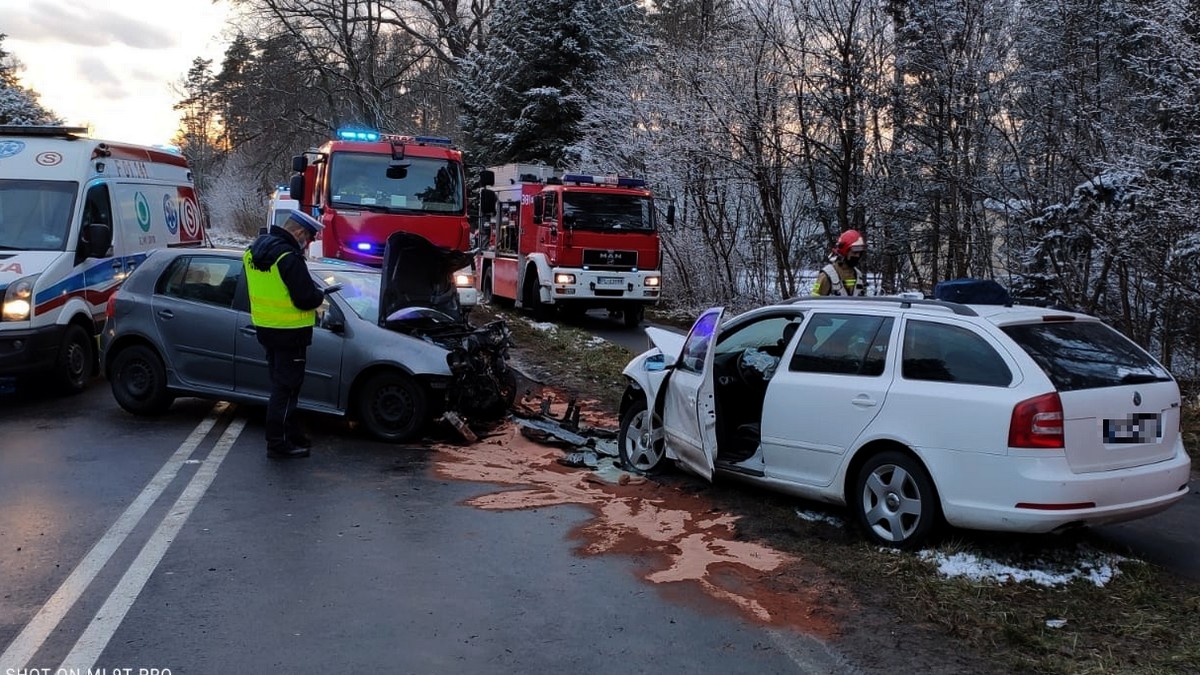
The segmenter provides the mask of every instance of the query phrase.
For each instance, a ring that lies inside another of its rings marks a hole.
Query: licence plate
[[[624,281],[622,277],[608,277],[602,276],[597,278],[597,284],[599,285],[618,286],[623,285]]]
[[[1103,423],[1104,443],[1109,444],[1131,444],[1152,443],[1161,441],[1162,433],[1160,414],[1154,413],[1138,413],[1122,419],[1105,419]]]

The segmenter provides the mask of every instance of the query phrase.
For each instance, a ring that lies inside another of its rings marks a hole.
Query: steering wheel
[[[768,354],[756,349],[751,348],[741,352],[736,362],[736,369],[739,377],[745,385],[751,388],[764,388],[769,377],[767,367],[773,375],[773,368],[777,366],[778,360]],[[774,364],[769,363],[774,360]]]

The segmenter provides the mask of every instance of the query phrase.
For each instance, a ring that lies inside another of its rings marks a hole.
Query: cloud
[[[88,82],[97,92],[103,92],[100,98],[112,100],[116,100],[128,96],[123,84],[123,79],[111,70],[102,60],[95,58],[85,58],[79,60],[77,64],[77,70],[82,80]]]
[[[24,11],[18,10],[5,20],[4,32],[14,39],[36,42],[50,42],[85,47],[102,47],[114,45],[123,45],[138,49],[167,49],[178,43],[167,29],[155,26],[151,23],[97,7],[65,7],[55,2],[38,2],[25,6]]]

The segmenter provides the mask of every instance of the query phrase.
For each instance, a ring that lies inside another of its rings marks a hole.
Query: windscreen
[[[55,251],[65,250],[69,234],[78,186],[77,182],[0,179],[0,250],[32,250]]]
[[[319,274],[327,285],[336,284],[342,284],[343,288],[339,292],[342,297],[359,317],[373,323],[377,320],[379,309],[380,276],[378,272],[346,271],[323,271]]]
[[[464,213],[463,177],[461,164],[457,161],[431,158],[409,157],[401,161],[406,165],[392,168],[389,175],[389,165],[393,163],[390,155],[342,152],[333,154],[329,171],[330,200],[334,207],[349,207],[378,212],[430,212],[450,214]]]
[[[566,191],[563,196],[564,224],[575,229],[582,229],[608,231],[640,231],[649,232],[655,229],[652,200],[647,197],[633,195],[590,192]]]
[[[1006,326],[1001,329],[1020,345],[1037,363],[1048,376],[1059,391],[1067,391],[1171,380],[1170,374],[1134,343],[1107,325],[1094,321],[1067,321]]]

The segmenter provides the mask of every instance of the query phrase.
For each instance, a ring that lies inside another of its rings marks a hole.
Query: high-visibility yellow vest
[[[315,322],[316,310],[301,310],[294,305],[278,270],[279,261],[290,253],[286,252],[277,258],[268,270],[262,271],[253,266],[251,252],[247,249],[243,258],[250,304],[252,323],[256,326],[272,328],[291,328],[312,327]]]

